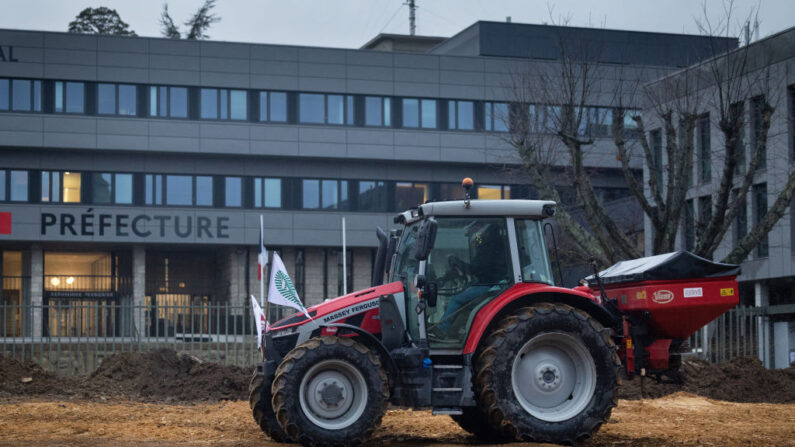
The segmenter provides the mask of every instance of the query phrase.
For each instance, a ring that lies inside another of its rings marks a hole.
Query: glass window
[[[403,100],[403,127],[419,127],[419,100],[415,99],[405,98]]]
[[[114,174],[114,203],[119,204],[132,204],[133,188],[133,174]]]
[[[342,95],[327,95],[327,124],[344,124],[344,104]]]
[[[388,103],[389,105],[390,98],[375,97],[369,96],[365,98],[365,125],[370,126],[389,126]]]
[[[346,98],[346,125],[354,125],[355,121],[354,120],[354,100],[353,96],[348,95]]]
[[[84,83],[80,82],[67,82],[65,95],[66,113],[84,113],[84,97],[85,93],[84,88]]]
[[[264,189],[265,207],[272,208],[281,208],[281,199],[282,195],[281,190],[281,179],[275,178],[265,178],[264,181]]]
[[[29,80],[18,80],[16,79],[12,81],[12,90],[13,96],[12,105],[12,109],[16,111],[31,111],[32,107],[32,82]]]
[[[51,197],[50,184],[50,173],[47,171],[41,171],[41,202],[49,202]],[[0,201],[4,198],[0,197]]]
[[[304,179],[302,183],[302,208],[307,209],[316,209],[320,207],[319,180]]]
[[[541,221],[526,219],[517,219],[515,223],[516,227],[517,238],[520,266],[522,274],[522,278],[524,282],[540,282],[550,284],[555,284],[550,269],[550,264],[544,238]]]
[[[747,227],[748,223],[747,214],[747,202],[744,198],[741,203],[738,204],[738,211],[735,218],[733,231],[734,247],[737,247],[742,239],[747,233]],[[739,190],[736,189],[732,191],[732,202],[738,202]]]
[[[381,181],[359,181],[358,204],[358,209],[362,211],[386,211],[387,205],[387,194],[385,182]]]
[[[509,123],[509,111],[507,103],[501,103],[485,102],[485,123],[484,128],[488,131],[506,132],[508,129],[506,123]]]
[[[685,207],[683,215],[683,246],[684,250],[689,251],[693,250],[695,246],[695,211],[693,199],[688,199],[685,203]]]
[[[62,194],[63,202],[68,203],[81,203],[81,173],[77,172],[63,172],[63,183]]]
[[[192,176],[172,175],[166,175],[166,205],[192,205],[193,203]]]
[[[0,79],[0,110],[9,110],[10,86],[10,81],[7,79]]]
[[[63,112],[63,99],[64,101],[63,94],[64,90],[63,86],[63,82],[56,82],[55,85],[55,112]]]
[[[338,182],[335,180],[322,180],[322,207],[328,209],[338,208]]]
[[[324,123],[324,95],[320,94],[307,94],[303,93],[299,95],[299,99],[300,123]]]
[[[29,200],[28,193],[28,171],[16,170],[12,170],[10,173],[10,201],[21,201],[25,202]]]
[[[137,111],[136,103],[137,99],[136,87],[133,85],[117,85],[118,93],[118,109],[117,113],[120,115],[132,116],[136,115]]]
[[[200,115],[202,119],[218,119],[218,89],[201,89],[200,97],[201,99],[201,108]]]
[[[230,207],[240,207],[242,204],[242,179],[239,177],[225,177],[225,206]]]
[[[754,224],[759,225],[767,213],[768,211],[768,200],[766,183],[764,183],[753,186],[754,218]],[[769,256],[769,241],[768,234],[765,234],[760,240],[756,248],[756,253],[758,257],[765,257]]]
[[[196,206],[213,206],[213,178],[210,176],[196,176]]]
[[[0,170],[0,201],[5,201],[6,199],[6,171],[4,170]]]
[[[465,199],[465,191],[463,187],[459,184],[455,183],[444,183],[439,185],[440,189],[440,195],[439,200],[445,201],[448,200],[461,200]]]
[[[471,101],[451,101],[448,102],[449,110],[449,129],[468,130],[474,130],[474,103]]]
[[[287,122],[287,94],[284,92],[270,92],[269,95],[269,121],[276,122]]]
[[[699,117],[697,126],[698,132],[699,156],[699,176],[701,183],[709,183],[711,180],[711,152],[710,129],[710,122],[709,113]]]
[[[228,119],[228,109],[229,105],[228,96],[229,91],[225,89],[221,89],[219,92],[219,98],[220,102],[219,107],[219,118],[223,120]]]
[[[242,90],[230,90],[230,119],[235,120],[247,120],[247,99],[246,92]]]
[[[766,101],[764,96],[753,97],[751,101],[751,139],[751,146],[753,149],[752,154],[757,150],[758,145],[763,123],[763,112]],[[766,153],[766,144],[761,148],[761,152],[758,164],[758,169],[766,169],[767,154]]]
[[[174,117],[183,118],[187,118],[187,88],[177,87],[170,87],[170,102],[169,100],[170,111],[169,116]]]
[[[478,185],[477,192],[477,198],[483,200],[498,200],[502,198],[502,191],[500,185]]]
[[[152,86],[150,89],[150,115],[154,116],[166,117],[187,118],[187,88],[181,87]]]
[[[404,182],[397,182],[396,187],[395,195],[397,210],[401,212],[417,206],[426,202],[428,197],[428,185],[424,184]]]
[[[92,185],[93,203],[104,204],[111,203],[112,191],[112,177],[110,173],[91,173],[92,181]]]
[[[163,175],[146,174],[145,179],[146,196],[145,203],[148,205],[162,205],[162,193],[163,189],[162,180]]]
[[[106,84],[102,83],[97,86],[98,102],[98,114],[116,114],[116,89],[114,84]]]
[[[423,128],[437,128],[436,119],[436,100],[422,99],[422,118],[421,120]]]

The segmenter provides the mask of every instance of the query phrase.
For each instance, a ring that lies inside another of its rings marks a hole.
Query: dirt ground
[[[268,440],[252,421],[247,402],[231,401],[177,405],[127,401],[103,402],[78,400],[49,402],[27,400],[0,404],[0,445],[119,446],[142,446],[165,445],[189,446],[210,445],[233,446],[279,446]],[[621,400],[612,418],[593,439],[586,442],[586,446],[688,446],[705,445],[738,446],[754,445],[775,446],[795,445],[795,404],[747,404],[718,401],[685,393],[677,393],[659,399],[643,400]],[[429,412],[393,410],[387,414],[382,425],[368,445],[399,445],[410,446],[431,444],[436,446],[477,444],[476,440],[464,432],[447,416],[431,416]]]

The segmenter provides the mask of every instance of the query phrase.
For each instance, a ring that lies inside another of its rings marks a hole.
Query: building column
[[[23,268],[27,268],[30,279],[29,303],[31,307],[29,327],[29,334],[33,337],[41,337],[43,334],[43,305],[44,273],[43,250],[39,244],[32,244],[30,250],[28,262],[23,262]]]
[[[780,321],[772,324],[773,328],[774,352],[774,363],[773,368],[780,369],[788,368],[791,362],[790,353],[794,347],[790,345],[790,340],[792,332],[790,330],[794,323],[787,321]]]
[[[757,319],[757,332],[758,354],[760,360],[767,369],[772,367],[770,347],[770,337],[769,318],[764,316],[759,316]],[[755,307],[767,307],[769,304],[769,290],[766,284],[761,281],[756,281],[754,285]]]
[[[131,304],[133,308],[133,323],[135,330],[132,335],[143,337],[147,335],[145,330],[146,326],[145,317],[146,276],[146,251],[145,246],[137,245],[133,246],[132,267],[133,281],[132,300]]]

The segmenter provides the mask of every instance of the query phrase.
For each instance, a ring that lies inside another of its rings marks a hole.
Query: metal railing
[[[740,357],[759,357],[759,332],[763,317],[768,309],[759,307],[735,307],[720,316],[689,337],[688,344],[690,348],[689,353],[712,363],[718,363]]]
[[[136,305],[86,300],[64,303],[37,305],[0,304],[0,354],[36,362],[46,370],[61,375],[87,374],[93,372],[105,357],[122,352],[145,352],[161,348],[168,348],[187,353],[206,361],[245,367],[253,366],[258,359],[256,329],[250,309],[244,305],[207,303],[187,305]]]

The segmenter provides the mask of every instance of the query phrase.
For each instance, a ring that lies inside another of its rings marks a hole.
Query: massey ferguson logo
[[[653,293],[652,299],[655,303],[662,304],[666,304],[670,302],[674,299],[674,295],[671,291],[665,290],[658,290]]]

